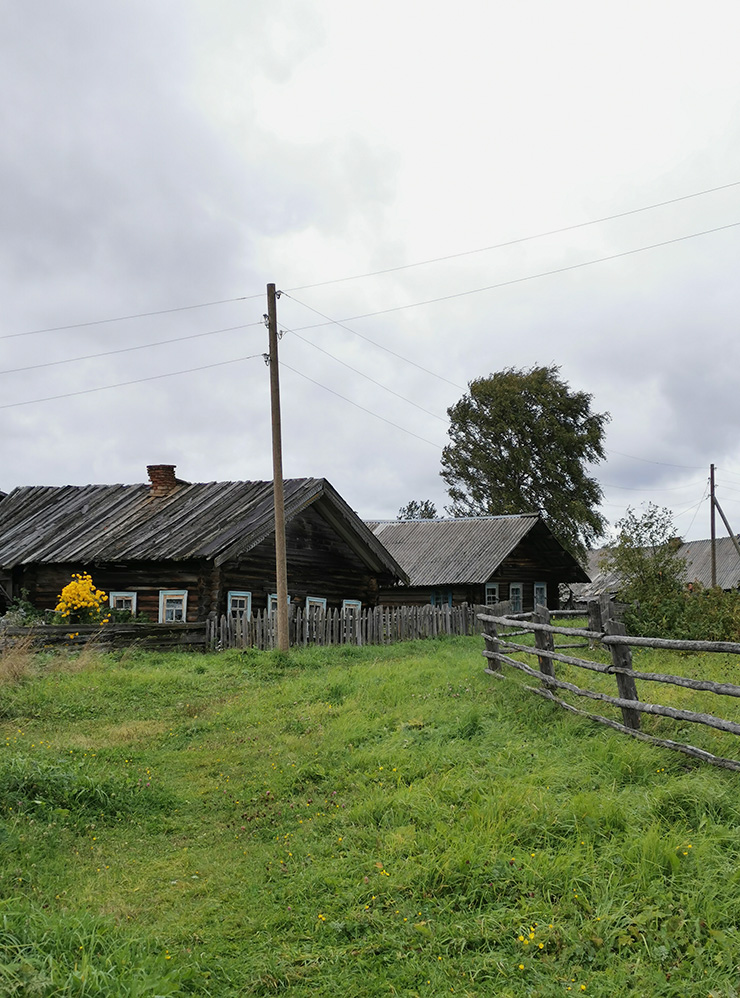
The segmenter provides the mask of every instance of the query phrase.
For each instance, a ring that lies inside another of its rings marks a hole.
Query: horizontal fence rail
[[[20,642],[27,642],[35,648],[66,646],[70,647],[93,646],[103,651],[134,645],[153,650],[205,650],[206,625],[202,623],[155,624],[147,623],[115,624],[110,623],[105,625],[86,625],[72,624],[58,625],[14,626],[0,627],[0,650]]]
[[[501,666],[506,664],[540,681],[540,687],[524,687],[576,714],[586,717],[642,740],[677,751],[727,769],[740,771],[740,762],[715,755],[693,745],[656,737],[641,730],[641,714],[655,715],[697,724],[733,734],[740,734],[740,724],[709,713],[682,709],[643,701],[638,695],[636,680],[662,683],[723,696],[740,697],[740,685],[661,673],[643,672],[633,668],[631,646],[698,652],[740,654],[740,643],[673,640],[628,636],[610,600],[602,599],[599,604],[589,605],[589,628],[555,626],[550,623],[550,612],[544,607],[538,607],[532,614],[495,616],[484,611],[479,613],[485,643],[486,673],[502,678]],[[614,675],[617,695],[590,690],[556,677],[555,663],[561,663],[595,673]],[[622,723],[581,709],[555,695],[555,689],[621,708]],[[563,654],[560,649],[575,647],[594,649],[601,646],[610,653],[609,664]],[[537,669],[506,653],[530,655],[537,660]],[[526,633],[534,633],[535,647],[511,639]],[[584,639],[580,644],[554,644],[557,636]]]

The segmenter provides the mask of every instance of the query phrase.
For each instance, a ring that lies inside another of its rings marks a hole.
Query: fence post
[[[498,637],[498,627],[496,623],[491,621],[483,621],[482,624],[485,629],[483,632],[485,647],[485,656],[487,664],[486,672],[501,672],[502,664],[499,657],[500,651],[500,643]]]
[[[598,601],[589,601],[587,605],[588,621],[588,629],[592,631],[601,633],[603,629],[602,626],[602,618],[600,605]],[[589,648],[596,648],[596,643],[593,639],[589,639]]]
[[[601,596],[600,607],[603,629],[607,635],[626,635],[625,625],[621,622],[616,620],[613,614],[613,607],[608,596]],[[633,676],[622,672],[615,672],[618,694],[621,698],[635,701],[639,700],[635,681]],[[609,645],[613,666],[632,670],[632,655],[629,645]],[[631,708],[621,707],[622,715],[624,725],[634,730],[640,730],[640,712]]]
[[[552,632],[548,632],[535,630],[534,634],[535,640],[535,647],[539,650],[550,651],[554,651],[554,636]],[[541,624],[550,624],[550,611],[546,606],[539,604],[535,609],[533,616],[533,622]],[[553,660],[547,657],[542,656],[538,656],[538,661],[540,672],[548,676],[554,677],[555,673]],[[547,688],[547,684],[542,684]]]

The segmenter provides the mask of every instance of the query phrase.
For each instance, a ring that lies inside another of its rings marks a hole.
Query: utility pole
[[[287,572],[282,451],[278,358],[277,296],[274,284],[267,284],[270,384],[272,431],[273,476],[276,564],[277,617],[277,646],[279,650],[287,652],[289,648]]]
[[[715,478],[714,476],[715,468],[714,464],[710,464],[710,526],[711,548],[711,586],[716,588],[717,582],[716,553],[715,511]]]

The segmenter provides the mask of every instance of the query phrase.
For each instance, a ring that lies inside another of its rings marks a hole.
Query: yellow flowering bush
[[[90,624],[104,624],[109,622],[110,618],[106,593],[96,588],[89,573],[73,574],[71,581],[62,589],[55,611],[61,623]]]

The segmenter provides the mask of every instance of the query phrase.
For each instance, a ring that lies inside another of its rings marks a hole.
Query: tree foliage
[[[431,500],[425,499],[423,500],[411,500],[406,505],[401,507],[398,512],[397,520],[402,521],[421,519],[435,519],[438,515],[435,504]]]
[[[455,516],[513,514],[542,510],[554,534],[580,558],[603,532],[607,523],[597,508],[603,494],[597,481],[586,473],[586,465],[604,459],[603,438],[609,415],[591,412],[591,394],[572,390],[559,375],[559,367],[553,365],[522,370],[510,368],[470,382],[468,392],[449,410],[451,443],[443,450],[441,475],[447,484],[451,503],[447,510]]]
[[[601,567],[616,574],[620,580],[619,599],[631,605],[624,621],[630,633],[657,636],[671,636],[678,633],[679,622],[685,611],[685,560],[679,556],[680,539],[675,536],[672,514],[670,510],[648,503],[641,514],[628,506],[626,514],[616,525],[618,536],[602,558]]]
[[[624,518],[617,523],[618,537],[602,558],[601,567],[614,572],[621,579],[618,598],[628,604],[625,621],[628,632],[635,635],[694,640],[737,641],[740,637],[740,591],[723,592],[719,587],[707,588],[686,576],[686,561],[679,555],[680,539],[675,534],[671,511],[648,503],[641,514],[629,507]]]

